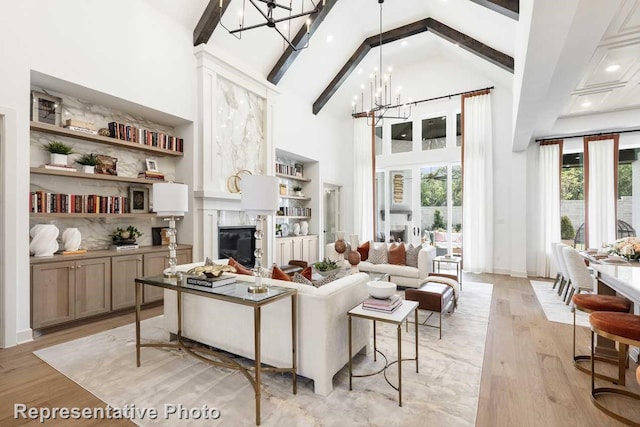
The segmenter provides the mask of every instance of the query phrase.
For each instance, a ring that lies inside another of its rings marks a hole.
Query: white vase
[[[67,166],[67,162],[68,156],[64,154],[52,153],[50,153],[50,164]]]
[[[62,235],[62,239],[64,246],[64,251],[76,251],[79,249],[81,242],[81,235],[80,231],[76,228],[67,228]]]
[[[29,231],[32,238],[29,248],[31,253],[35,256],[52,256],[58,249],[57,238],[59,234],[58,228],[52,224],[37,224]]]
[[[293,226],[293,234],[296,236],[300,235],[300,224],[298,223],[294,223]]]
[[[89,165],[82,165],[82,170],[84,173],[93,174],[95,173],[95,166]]]
[[[300,224],[300,234],[304,236],[305,235],[307,235],[309,230],[309,225],[307,221],[302,221]]]

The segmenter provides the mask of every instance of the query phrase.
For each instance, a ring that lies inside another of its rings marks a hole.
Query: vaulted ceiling
[[[385,0],[383,7],[383,32],[430,18],[515,61],[515,74],[478,57],[476,53],[429,30],[383,46],[385,67],[392,64],[394,70],[415,69],[416,64],[445,60],[472,70],[514,91],[514,149],[523,149],[533,137],[549,133],[558,117],[640,107],[640,0],[612,0],[605,2],[586,0],[541,0],[521,2],[518,15],[513,9],[515,0]],[[249,69],[277,83],[278,87],[293,93],[309,105],[310,110],[365,40],[379,33],[380,11],[377,0],[328,0],[332,7],[313,31],[309,48],[283,57],[287,46],[273,29],[263,28],[247,31],[239,41],[221,25],[215,26],[207,43],[212,50],[221,49],[236,57]],[[378,59],[378,48],[374,47],[365,54],[357,67],[350,68],[320,113],[343,117],[348,115],[353,94],[359,92],[363,73],[368,74]],[[172,0],[145,0],[172,17],[192,32],[210,1],[194,0],[185,3]],[[223,0],[226,9],[221,23],[228,28],[236,27],[243,0]],[[245,25],[260,21],[260,15],[249,5],[246,10]],[[293,37],[304,24],[304,17],[292,21],[289,31]],[[621,66],[616,71],[605,71],[614,62]],[[287,64],[277,75],[279,60]],[[220,0],[210,0],[214,7]]]

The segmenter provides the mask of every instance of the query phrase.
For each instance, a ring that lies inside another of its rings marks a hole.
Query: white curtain
[[[540,221],[539,225],[538,240],[539,250],[537,260],[537,276],[544,277],[553,277],[556,273],[556,266],[551,264],[554,257],[552,250],[551,243],[560,241],[561,237],[560,216],[560,151],[561,145],[557,144],[541,145],[539,149],[538,183],[540,187],[537,214]]]
[[[614,138],[604,140],[593,140],[587,142],[589,175],[588,180],[588,241],[589,247],[598,248],[605,244],[611,243],[616,240],[616,229],[617,225],[615,187],[616,179],[614,175],[615,169],[615,147]]]
[[[354,175],[353,179],[354,221],[354,231],[358,234],[360,242],[364,242],[369,240],[373,240],[373,191],[372,158],[372,130],[370,125],[367,125],[367,119],[363,118],[354,119],[354,166],[353,171]]]
[[[463,230],[464,236],[463,257],[465,271],[493,273],[493,172],[492,149],[492,120],[491,93],[470,97],[464,99],[464,152],[463,165],[464,169],[463,188]]]

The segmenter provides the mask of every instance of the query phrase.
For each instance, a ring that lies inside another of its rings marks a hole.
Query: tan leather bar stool
[[[572,300],[574,305],[573,320],[573,363],[576,368],[586,373],[591,373],[590,368],[581,365],[580,362],[590,361],[592,356],[588,355],[576,355],[576,309],[587,313],[598,312],[608,312],[629,313],[632,304],[626,299],[621,297],[591,294],[578,294],[573,296]],[[595,376],[599,378],[611,381],[615,384],[624,385],[624,369],[622,369],[622,374],[617,378],[607,376],[603,374],[596,373]],[[596,361],[612,364],[617,364],[618,360],[600,356],[595,356]],[[624,366],[626,368],[626,359]]]
[[[591,399],[594,405],[603,412],[617,420],[628,425],[636,426],[640,426],[640,420],[632,420],[621,415],[606,407],[603,403],[598,400],[598,396],[606,394],[610,394],[624,396],[631,399],[640,400],[640,394],[634,393],[628,390],[619,388],[603,387],[596,388],[595,385],[594,365],[595,361],[594,350],[596,334],[602,337],[616,341],[619,346],[619,377],[624,378],[629,345],[640,346],[640,316],[627,313],[603,312],[592,312],[589,317],[592,330],[591,335]],[[624,379],[619,383],[624,386]]]

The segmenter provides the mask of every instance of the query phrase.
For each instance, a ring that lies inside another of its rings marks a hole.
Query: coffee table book
[[[187,276],[184,282],[184,286],[190,288],[198,290],[207,291],[211,291],[212,289],[217,287],[235,283],[236,279],[232,277],[205,278],[199,277]]]
[[[402,303],[402,301],[398,295],[394,295],[387,299],[381,299],[370,297],[363,301],[362,306],[363,309],[383,312],[390,313],[396,310]]]

